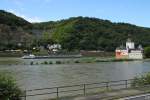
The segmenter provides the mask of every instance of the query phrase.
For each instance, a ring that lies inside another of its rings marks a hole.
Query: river
[[[58,86],[71,85],[87,83],[100,82],[105,81],[118,80],[131,79],[138,75],[145,73],[150,71],[150,62],[144,61],[132,61],[126,62],[128,61],[120,62],[109,62],[89,63],[78,63],[62,64],[58,64],[44,65],[40,64],[36,65],[30,65],[31,60],[32,61],[37,62],[41,62],[45,60],[43,59],[30,60],[18,58],[0,58],[0,71],[4,71],[10,73],[16,77],[18,85],[23,89],[29,89],[44,88]],[[70,60],[68,59],[47,59],[47,61],[66,60]]]

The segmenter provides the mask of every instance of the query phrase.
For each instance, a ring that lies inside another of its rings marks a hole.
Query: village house
[[[54,45],[49,45],[47,46],[49,50],[49,53],[55,53],[59,51],[60,49],[61,51],[61,45],[59,44],[52,44]]]

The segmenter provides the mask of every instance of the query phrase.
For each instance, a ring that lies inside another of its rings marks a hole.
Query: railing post
[[[24,94],[24,100],[26,100],[26,96],[27,94],[25,89]]]
[[[109,82],[106,82],[106,88],[108,92],[109,89]]]
[[[125,80],[125,87],[127,90],[128,86],[128,80]]]
[[[85,84],[83,84],[83,89],[84,97],[86,95]]]
[[[58,91],[59,88],[57,86],[57,100],[59,99],[59,89]]]

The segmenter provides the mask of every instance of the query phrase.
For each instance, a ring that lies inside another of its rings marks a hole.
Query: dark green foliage
[[[0,50],[17,49],[22,49],[26,48],[26,49],[30,48],[31,45],[33,41],[33,37],[31,33],[27,31],[31,29],[32,24],[23,19],[19,17],[14,15],[14,14],[6,12],[7,11],[0,10]]]
[[[81,61],[78,60],[74,61],[74,63],[81,63],[79,62]]]
[[[76,18],[72,18],[65,20],[63,20],[59,22],[55,25],[55,29],[52,33],[52,39],[56,42],[60,43],[64,49],[73,50],[97,50],[114,51],[116,47],[122,45],[120,44],[125,43],[129,35],[136,43],[140,44],[139,43],[145,46],[149,44],[150,42],[150,29],[148,28],[139,27],[134,25],[122,23],[113,23],[107,20],[103,20],[95,18],[83,17],[74,17]]]
[[[32,61],[31,60],[30,65],[34,65],[34,62]]]
[[[56,64],[62,64],[62,62],[60,61],[56,61]]]
[[[145,47],[144,50],[144,54],[146,58],[150,58],[150,47]]]
[[[21,100],[21,97],[20,97],[22,94],[21,90],[19,89],[14,79],[12,79],[14,78],[9,75],[4,74],[6,73],[0,73],[0,99],[3,100]]]
[[[48,64],[48,62],[46,61],[44,61],[44,64]]]
[[[44,65],[50,64],[46,61],[42,62],[40,63],[42,64],[46,64]]]
[[[134,59],[113,59],[109,61],[115,62],[119,62],[126,61],[134,61]]]
[[[53,62],[51,61],[49,61],[49,64],[53,64]]]
[[[33,23],[33,28],[36,29],[46,30],[50,30],[54,29],[56,22],[50,21],[49,22],[45,22],[37,23]]]
[[[3,10],[0,10],[0,24],[6,24],[4,25],[13,26],[11,27],[15,26],[27,28],[31,27],[32,24],[22,18],[19,17],[11,13],[7,12]]]

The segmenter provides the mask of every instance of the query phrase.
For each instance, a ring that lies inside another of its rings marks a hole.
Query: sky
[[[114,22],[122,22],[134,24],[138,26],[149,27],[150,27],[150,11],[150,0],[1,0],[0,3],[0,8],[1,10],[5,10],[13,13],[31,22],[37,22],[50,21],[54,21],[64,19],[66,19],[70,17],[84,16],[89,17],[94,17],[102,19],[106,19],[111,21]]]

